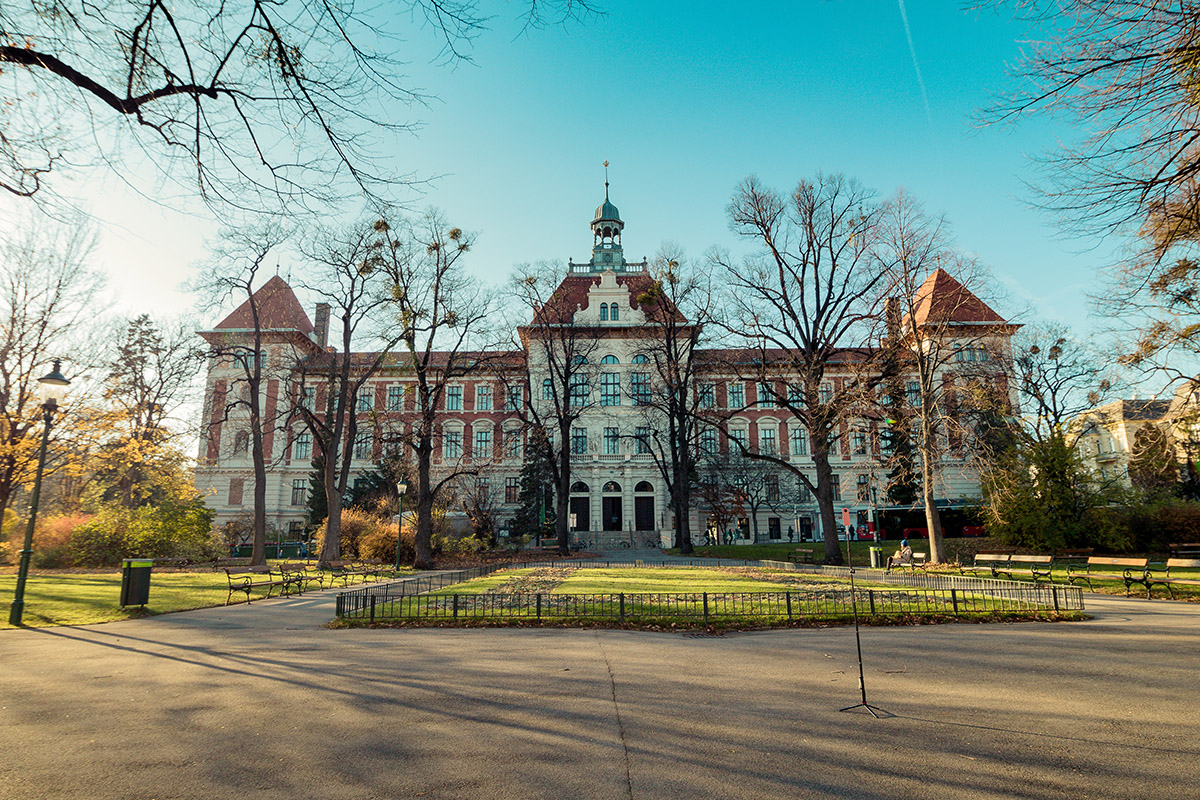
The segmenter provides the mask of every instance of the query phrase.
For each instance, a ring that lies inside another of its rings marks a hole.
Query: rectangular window
[[[505,502],[510,504],[519,502],[520,482],[519,477],[507,477],[505,484]]]
[[[459,386],[452,386],[447,388],[445,407],[445,411],[461,411],[463,407],[463,387]]]
[[[764,427],[759,429],[759,452],[764,455],[775,455],[777,451],[776,429]]]
[[[797,478],[796,485],[796,501],[800,504],[806,504],[811,502],[812,498],[812,494],[807,484],[799,478]]]
[[[293,460],[307,460],[311,459],[312,449],[312,435],[308,432],[302,432],[296,435],[293,445]]]
[[[405,387],[401,385],[393,385],[388,387],[386,406],[386,411],[403,411]]]
[[[765,475],[766,498],[768,502],[779,502],[780,496],[779,480],[777,475]]]
[[[372,386],[361,386],[358,391],[356,407],[357,413],[367,413],[373,410],[374,391]]]
[[[870,478],[866,475],[858,475],[856,486],[857,492],[857,500],[861,502],[867,502],[870,498],[869,484]]]
[[[443,459],[460,459],[462,455],[463,437],[463,432],[460,430],[446,430],[443,435]]]
[[[301,408],[311,411],[314,409],[315,397],[315,387],[302,387],[300,391],[300,404]]]
[[[839,435],[835,432],[831,432],[828,442],[828,451],[829,455],[838,455],[838,443]]]
[[[717,434],[715,430],[709,429],[701,431],[700,438],[700,450],[703,455],[713,455],[717,453]]]
[[[831,384],[827,383],[824,383],[820,385],[819,394],[820,403],[826,405],[832,402],[833,398],[833,389]]]
[[[712,384],[704,384],[699,387],[699,406],[703,409],[712,409],[715,405],[715,386]]]
[[[580,455],[587,453],[587,430],[584,428],[572,428],[571,433],[571,454]]]
[[[353,457],[356,459],[367,459],[371,457],[372,453],[372,436],[370,432],[360,432],[355,435],[353,446]]]
[[[638,426],[635,431],[636,449],[636,454],[648,454],[651,452],[650,447],[650,427]]]
[[[854,455],[865,455],[867,452],[867,436],[864,431],[856,430],[851,433],[851,441]]]
[[[505,447],[506,456],[510,458],[519,458],[522,454],[522,436],[519,430],[506,431],[504,435]]]
[[[792,456],[800,456],[808,454],[808,433],[806,429],[797,425],[790,426],[790,451]]]
[[[492,458],[492,431],[484,429],[475,431],[475,442],[473,454],[475,458],[480,459]]]
[[[770,517],[768,520],[768,533],[769,539],[775,540],[779,540],[782,538],[781,527],[781,520],[777,517]]]
[[[840,478],[841,477],[835,474],[832,477],[831,489],[832,487],[833,500],[836,502],[840,502],[842,498],[841,493]]]
[[[618,428],[612,427],[605,427],[603,439],[604,447],[604,453],[607,455],[616,455],[620,454],[620,438]]]
[[[586,406],[589,401],[590,391],[590,381],[588,375],[576,374],[572,376],[570,383],[569,405],[575,407],[581,407]]]
[[[729,408],[741,408],[745,406],[745,402],[744,385],[739,382],[729,383]]]
[[[476,386],[476,401],[475,410],[480,411],[491,411],[493,406],[492,399],[492,386],[485,384],[481,384]]]
[[[757,387],[758,399],[758,405],[762,408],[774,408],[776,404],[772,386],[769,382],[760,382]]]
[[[915,381],[908,381],[906,384],[906,396],[908,401],[911,406],[917,408],[921,407],[921,395],[919,382]]]
[[[244,483],[244,479],[240,478],[234,478],[230,480],[228,498],[228,504],[231,506],[241,506],[243,502]]]
[[[789,384],[787,390],[787,401],[790,406],[795,407],[803,405],[804,400],[802,387],[798,385]]]
[[[602,373],[601,378],[601,406],[616,406],[620,405],[620,373]]]
[[[633,373],[631,377],[631,392],[633,400],[635,406],[647,406],[650,402],[650,377],[649,373]]]
[[[731,445],[730,452],[734,454],[740,454],[746,448],[748,440],[748,432],[744,429],[734,429],[729,431],[729,437],[732,441]]]
[[[288,539],[292,541],[300,540],[303,538],[304,528],[304,523],[301,521],[290,521],[288,524]]]
[[[506,396],[506,400],[505,411],[520,411],[522,407],[523,397],[523,387],[519,385],[517,386],[511,386],[507,387]]]
[[[291,495],[291,505],[295,506],[304,505],[307,497],[308,483],[307,479],[294,479],[292,482]]]

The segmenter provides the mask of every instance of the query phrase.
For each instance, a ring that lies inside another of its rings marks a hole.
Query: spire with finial
[[[606,159],[603,163],[605,170],[605,201],[607,202],[609,199],[609,188],[608,171],[609,161]]]

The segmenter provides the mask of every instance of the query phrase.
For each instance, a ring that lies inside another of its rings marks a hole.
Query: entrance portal
[[[623,522],[622,515],[622,497],[604,497],[602,500],[602,523],[604,531],[621,531]]]

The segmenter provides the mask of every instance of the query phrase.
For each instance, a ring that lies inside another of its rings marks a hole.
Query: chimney
[[[325,348],[327,345],[329,329],[330,307],[329,303],[318,303],[315,310],[314,331],[314,337],[316,342],[321,348]]]

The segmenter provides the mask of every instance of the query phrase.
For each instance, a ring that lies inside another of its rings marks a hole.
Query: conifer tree
[[[547,454],[549,446],[543,433],[536,431],[531,434],[526,456],[520,475],[519,508],[511,526],[515,536],[527,535],[547,539],[554,538],[556,517],[553,491],[554,481],[549,465]]]

